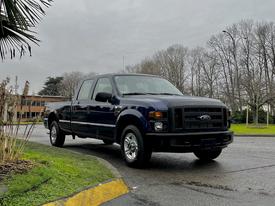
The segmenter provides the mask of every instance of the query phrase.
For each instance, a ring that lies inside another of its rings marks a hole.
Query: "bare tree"
[[[236,92],[236,76],[233,64],[232,63],[231,48],[230,44],[231,44],[230,40],[227,39],[223,33],[221,33],[215,36],[212,36],[208,43],[208,45],[213,54],[217,56],[218,63],[222,70],[221,71],[222,75],[222,79],[224,87],[223,89],[225,96],[226,101],[230,106],[233,112],[236,112],[238,109],[238,105],[236,99],[237,99]]]
[[[218,98],[219,96],[218,83],[218,78],[220,75],[220,68],[218,64],[217,55],[216,57],[214,53],[209,53],[206,49],[199,47],[190,51],[189,60],[190,75],[189,79],[190,89],[190,93],[191,95],[202,96],[206,96],[214,98],[214,97]]]
[[[137,64],[133,66],[127,66],[126,68],[126,72],[129,73],[141,73],[146,74],[159,75],[161,71],[160,72],[160,67],[155,63],[157,62],[153,60],[155,59],[149,58],[144,58],[146,59],[142,60],[140,64]]]
[[[146,58],[139,64],[127,67],[128,72],[147,73],[160,75],[170,81],[183,92],[189,94],[199,96],[206,96],[220,99],[226,103],[231,109],[233,113],[244,111],[245,106],[249,105],[254,115],[254,122],[258,123],[259,110],[263,108],[263,105],[269,105],[273,114],[275,114],[275,30],[274,23],[264,22],[260,22],[256,23],[250,20],[245,20],[226,28],[218,34],[212,36],[208,42],[206,48],[198,47],[191,50],[180,45],[174,45],[164,50],[157,52],[150,58]]]
[[[84,74],[80,72],[73,72],[69,73],[64,73],[63,75],[63,79],[61,83],[61,92],[62,96],[69,97],[67,98],[72,98],[74,94],[74,92],[76,88],[79,84],[82,79],[84,78]]]
[[[83,80],[86,79],[93,77],[96,74],[92,72],[88,74],[85,74],[81,72],[71,72],[69,73],[64,73],[63,75],[63,79],[61,83],[61,95],[65,96],[66,97],[71,98],[75,95],[75,91],[76,89]]]
[[[187,90],[186,84],[188,76],[189,76],[187,64],[188,58],[188,50],[187,48],[180,45],[174,45],[165,50],[161,51],[154,55],[154,57],[155,61],[159,68],[157,69],[160,71],[160,75],[164,77],[174,84],[177,88],[183,92],[186,92]]]

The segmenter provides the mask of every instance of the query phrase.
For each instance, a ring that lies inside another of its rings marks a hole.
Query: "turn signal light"
[[[163,117],[163,113],[159,111],[151,111],[153,112],[149,112],[149,117],[151,118],[158,119],[162,119]]]

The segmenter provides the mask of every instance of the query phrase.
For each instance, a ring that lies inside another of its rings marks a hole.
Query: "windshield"
[[[116,76],[115,79],[116,84],[119,91],[122,95],[140,95],[145,94],[158,95],[182,95],[182,93],[174,86],[168,81],[164,79],[158,77],[148,76],[138,76],[130,75],[128,76]]]

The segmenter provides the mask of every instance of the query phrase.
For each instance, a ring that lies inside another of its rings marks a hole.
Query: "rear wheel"
[[[58,123],[55,121],[53,121],[50,128],[50,141],[52,145],[58,147],[62,147],[64,144],[65,140],[65,136],[60,129]]]
[[[130,125],[125,128],[122,133],[122,137],[121,148],[122,154],[127,165],[131,167],[135,167],[140,168],[146,166],[150,159],[151,158],[152,150],[151,146],[148,141],[145,141],[141,133],[137,127],[133,125]]]
[[[195,156],[201,160],[206,161],[212,160],[215,159],[221,154],[222,150],[223,149],[217,149],[215,150],[203,150],[194,152]]]

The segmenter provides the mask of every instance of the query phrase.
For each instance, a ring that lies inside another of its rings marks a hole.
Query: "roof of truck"
[[[109,77],[116,76],[149,76],[156,77],[160,77],[160,76],[148,74],[144,74],[138,73],[140,74],[134,73],[107,73],[109,74],[105,74],[95,75],[93,78]]]

